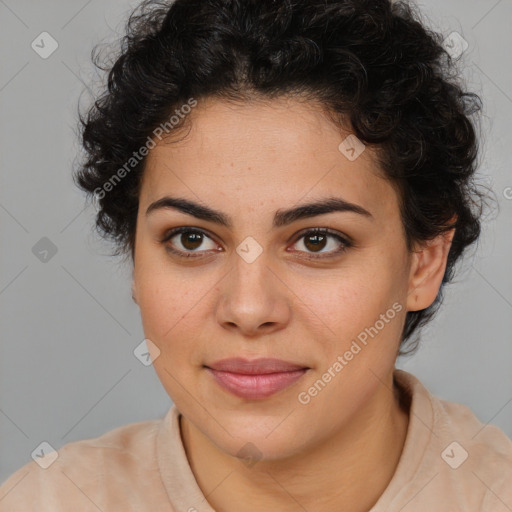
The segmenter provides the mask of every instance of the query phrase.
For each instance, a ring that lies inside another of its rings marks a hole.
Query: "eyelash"
[[[354,244],[339,234],[339,233],[328,228],[310,228],[299,233],[293,244],[294,245],[300,240],[308,235],[327,235],[336,239],[341,245],[339,249],[325,253],[320,253],[328,255],[316,255],[313,253],[306,253],[305,259],[316,260],[331,258],[339,255],[344,252]],[[167,242],[177,235],[184,233],[190,233],[201,234],[213,240],[211,236],[205,231],[201,229],[183,226],[172,230],[166,233],[164,237],[161,241],[162,244],[166,244],[166,250],[184,259],[195,258],[201,257],[201,251],[183,251],[172,248]],[[296,252],[305,252],[303,251],[293,251]]]

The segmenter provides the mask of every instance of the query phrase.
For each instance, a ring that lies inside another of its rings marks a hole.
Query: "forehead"
[[[176,132],[176,137],[160,140],[147,156],[140,198],[142,207],[168,194],[198,199],[218,209],[227,211],[239,208],[246,210],[259,209],[264,205],[277,208],[302,202],[308,199],[337,195],[348,201],[357,203],[378,215],[396,215],[397,199],[393,188],[387,180],[383,179],[372,148],[363,146],[351,133],[334,125],[316,103],[299,101],[287,97],[273,100],[238,103],[209,99],[199,102],[187,119],[189,123],[185,130]]]

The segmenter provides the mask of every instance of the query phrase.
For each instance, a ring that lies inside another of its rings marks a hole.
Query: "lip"
[[[270,358],[262,358],[251,360],[240,358],[230,358],[218,361],[205,367],[219,385],[236,396],[247,399],[264,399],[290,386],[302,377],[309,368],[302,365],[282,360]]]

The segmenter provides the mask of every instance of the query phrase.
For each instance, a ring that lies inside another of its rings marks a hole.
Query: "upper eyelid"
[[[329,228],[306,228],[305,230],[301,230],[294,238],[293,244],[297,243],[300,240],[309,233],[321,233],[329,237],[335,238],[345,249],[347,249],[354,246],[354,242],[351,237],[342,233],[338,232]],[[331,253],[336,253],[336,251],[328,251]],[[306,253],[312,255],[315,253]],[[302,250],[297,252],[303,252]]]
[[[187,226],[179,226],[181,227],[172,228],[165,231],[162,237],[162,242],[167,241],[173,237],[184,232],[198,232],[207,236],[211,239],[215,241],[215,236],[206,229],[197,227]]]

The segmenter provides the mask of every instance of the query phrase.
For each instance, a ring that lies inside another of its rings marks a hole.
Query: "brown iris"
[[[323,249],[325,246],[327,237],[324,235],[315,234],[313,235],[309,235],[304,238],[304,245],[310,250],[314,251]]]
[[[191,232],[185,232],[181,234],[181,242],[186,249],[191,250],[197,249],[201,244],[203,240],[203,235],[199,233]]]

